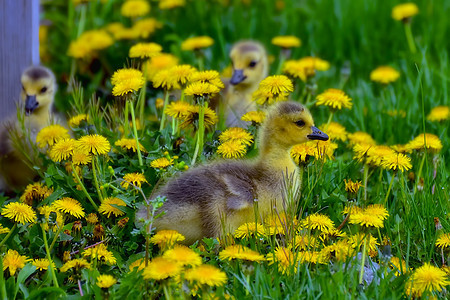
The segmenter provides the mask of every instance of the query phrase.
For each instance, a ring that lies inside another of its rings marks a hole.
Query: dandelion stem
[[[363,282],[364,268],[366,256],[366,248],[367,246],[366,235],[364,235],[364,241],[362,254],[361,265],[359,280],[359,284],[362,284]]]
[[[50,253],[53,248],[62,230],[64,226],[62,225],[63,226],[59,226],[55,236],[49,248],[49,251]]]
[[[15,229],[16,229],[17,225],[17,223],[15,223],[8,233],[3,239],[0,243],[0,250],[1,248],[6,242],[12,234]],[[1,269],[0,271],[1,273]]]
[[[364,194],[364,202],[367,202],[367,188],[368,176],[369,166],[366,164],[364,164],[364,171],[363,178]]]
[[[191,160],[191,165],[194,165],[196,161],[198,154],[202,152],[203,150],[204,136],[205,130],[204,121],[205,105],[204,98],[200,97],[199,118],[199,126],[197,134],[197,143],[192,161]]]
[[[127,104],[128,102],[125,103],[124,120],[124,136],[126,137],[128,136],[129,128],[128,111],[128,106]]]
[[[404,23],[405,33],[409,48],[412,54],[416,53],[416,48],[412,32],[411,27],[411,22],[406,22],[408,23]]]
[[[93,207],[94,207],[96,211],[98,211],[98,207],[93,200],[90,195],[87,191],[76,170],[72,162],[71,161],[71,166],[74,174],[80,186]]]
[[[95,160],[93,157],[92,162],[92,167],[94,183],[95,186],[99,197],[100,202],[102,203],[103,201],[103,197],[100,190],[98,182],[96,168],[95,164]]]
[[[384,200],[383,205],[386,206],[388,198],[390,194],[390,193],[393,183],[395,176],[396,175],[395,172],[392,175],[392,176],[388,189],[386,196]]]
[[[140,92],[138,101],[139,111],[139,116],[140,124],[143,125],[144,123],[144,117],[146,93],[147,84],[147,80],[146,79],[144,85],[142,88]],[[144,70],[144,78],[147,78],[146,71],[146,67]]]
[[[334,111],[332,110],[330,113],[327,123],[326,128],[328,128],[328,127],[331,122],[334,115]]]
[[[414,194],[416,193],[418,185],[420,182],[421,175],[423,170],[424,163],[425,161],[426,153],[421,153],[423,154],[422,159],[420,164],[418,173],[417,174],[416,182],[414,188]]]
[[[165,112],[168,102],[169,96],[168,90],[165,90],[165,93],[164,102],[162,116],[161,120],[160,127],[159,131],[162,131],[164,128],[165,121],[166,117]]]
[[[138,156],[139,162],[139,164],[142,170],[143,164],[142,155],[140,149],[139,141],[138,138],[136,125],[134,109],[133,104],[130,99],[128,102],[129,107],[130,105],[130,110],[132,118],[133,132],[135,138],[136,144],[136,148]],[[143,170],[142,171],[143,173]]]
[[[53,262],[51,258],[50,251],[48,245],[48,243],[45,230],[43,224],[41,224],[41,227],[43,235],[44,245],[46,250],[47,256],[47,258],[49,262],[49,267],[51,276],[55,287],[59,288],[58,282],[55,273],[53,266],[54,266]]]

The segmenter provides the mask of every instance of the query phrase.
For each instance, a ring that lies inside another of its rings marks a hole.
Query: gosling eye
[[[47,86],[46,88],[45,86],[41,88],[40,92],[41,94],[46,92],[47,90]]]
[[[256,66],[257,62],[255,61],[251,61],[248,66],[252,68]]]
[[[302,120],[298,120],[300,121],[296,121],[295,124],[300,127],[303,127],[305,124],[306,123]]]

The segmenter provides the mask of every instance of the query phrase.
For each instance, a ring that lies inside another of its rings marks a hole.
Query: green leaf
[[[56,299],[66,295],[65,291],[61,288],[53,287],[44,287],[46,288],[42,288],[32,291],[27,299],[31,299],[29,300],[36,299],[38,300],[43,299]]]

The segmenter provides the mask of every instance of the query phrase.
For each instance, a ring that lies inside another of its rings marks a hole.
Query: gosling
[[[52,117],[52,110],[56,88],[56,83],[54,74],[47,68],[40,66],[31,66],[24,71],[21,77],[22,88],[21,97],[23,104],[17,109],[24,110],[17,113],[21,114],[25,114],[23,122],[24,128],[29,132],[30,140],[34,142],[37,134],[42,128],[50,124]],[[36,175],[35,171],[25,162],[25,156],[20,150],[15,148],[12,136],[14,134],[28,151],[32,151],[31,147],[27,144],[24,138],[26,134],[22,131],[22,127],[16,115],[11,117],[0,125],[0,174],[3,180],[3,189],[8,191],[21,189],[33,180]]]
[[[257,90],[260,82],[268,75],[269,65],[267,55],[264,46],[257,42],[253,41],[242,41],[235,44],[230,51],[230,56],[233,67],[233,71],[232,76],[227,83],[223,98],[225,108],[226,120],[226,125],[229,127],[234,126],[245,127],[246,123],[241,120],[242,115],[250,111],[256,110],[256,105],[252,98],[253,92]]]
[[[282,209],[283,195],[283,177],[295,175],[297,167],[290,155],[291,146],[311,140],[328,140],[328,136],[315,127],[311,113],[303,106],[295,102],[280,102],[272,107],[260,129],[260,152],[257,158],[253,160],[246,160],[224,161],[195,168],[184,173],[170,181],[157,194],[166,197],[166,201],[161,209],[165,214],[154,220],[154,227],[158,230],[176,230],[186,237],[185,243],[189,244],[206,237],[220,237],[223,232],[231,233],[241,225],[247,222],[255,221],[254,205],[258,202],[258,212],[263,216],[271,212],[274,206]],[[146,209],[139,209],[137,219],[146,218]]]

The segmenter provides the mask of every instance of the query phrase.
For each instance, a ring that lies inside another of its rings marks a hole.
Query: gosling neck
[[[297,169],[297,167],[292,159],[290,155],[290,151],[291,147],[274,142],[269,143],[265,142],[261,138],[260,148],[260,152],[258,158],[258,163],[267,167],[273,170],[277,170],[285,174],[289,175],[295,173]]]

